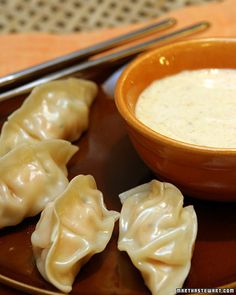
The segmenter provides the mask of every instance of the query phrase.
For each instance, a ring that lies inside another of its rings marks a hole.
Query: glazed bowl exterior
[[[160,179],[173,183],[184,193],[196,197],[203,199],[223,201],[236,201],[236,149],[215,148],[193,145],[169,138],[154,131],[149,128],[136,119],[135,114],[135,104],[140,93],[155,80],[187,70],[194,70],[208,68],[219,68],[236,69],[236,39],[200,39],[180,42],[169,45],[153,50],[141,55],[128,65],[120,77],[116,86],[115,97],[116,104],[119,112],[126,122],[128,132],[134,146],[142,159]]]

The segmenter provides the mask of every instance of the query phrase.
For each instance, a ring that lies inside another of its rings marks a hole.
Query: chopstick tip
[[[168,20],[168,21],[170,24],[175,25],[177,23],[177,19],[173,17],[170,17]]]
[[[201,21],[200,23],[199,21],[199,26],[202,26],[204,28],[209,28],[211,25],[212,24],[208,21]]]

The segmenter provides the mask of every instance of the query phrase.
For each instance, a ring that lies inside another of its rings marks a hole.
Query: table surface
[[[35,31],[57,33],[64,33],[94,30],[100,28],[107,28],[134,23],[140,22],[163,15],[167,12],[186,6],[197,5],[213,2],[218,2],[222,0],[128,0],[74,0],[13,0],[9,1],[5,0],[0,0],[1,11],[0,12],[0,33],[29,32]]]

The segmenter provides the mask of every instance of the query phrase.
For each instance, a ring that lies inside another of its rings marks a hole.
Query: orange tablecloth
[[[15,34],[0,36],[0,76],[19,70],[26,67],[49,59],[90,45],[126,32],[143,24],[129,26],[97,31],[88,33],[76,33],[65,35],[56,35],[41,33]],[[212,26],[205,32],[194,35],[194,38],[205,37],[236,37],[236,0],[227,0],[218,3],[204,4],[200,6],[193,6],[182,9],[166,14],[165,17],[171,16],[176,18],[178,23],[172,30],[188,25],[201,20],[207,20],[211,22]]]

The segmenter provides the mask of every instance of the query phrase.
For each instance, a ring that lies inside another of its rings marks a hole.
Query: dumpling
[[[66,164],[78,148],[67,141],[61,140],[50,140],[42,142],[23,144],[11,151],[0,159],[0,228],[15,225],[21,222],[25,217],[34,216],[43,210],[47,203],[55,199],[65,189],[68,184]]]
[[[28,141],[35,141],[49,139],[64,139],[70,141],[74,141],[78,139],[82,133],[88,126],[89,113],[90,107],[97,93],[97,87],[94,82],[75,78],[70,78],[66,80],[56,81],[49,82],[35,88],[19,109],[12,113],[4,124],[2,130],[0,138],[0,156],[5,154],[20,143]]]
[[[115,221],[119,218],[119,213],[107,210],[104,204],[102,193],[97,188],[94,178],[90,175],[79,175],[72,180],[66,190],[53,202],[49,203],[41,215],[41,217],[31,238],[36,263],[39,271],[44,278],[62,291],[67,293],[71,291],[73,282],[82,265],[89,260],[91,256],[104,250],[111,237]]]
[[[118,246],[119,250],[127,252],[136,268],[138,268],[142,275],[146,284],[153,295],[171,295],[176,293],[176,288],[182,287],[190,269],[192,253],[197,231],[197,219],[193,206],[188,206],[183,208],[183,197],[180,191],[174,185],[154,180],[150,182],[130,190],[120,195],[120,199],[123,204],[120,217],[120,228]]]

